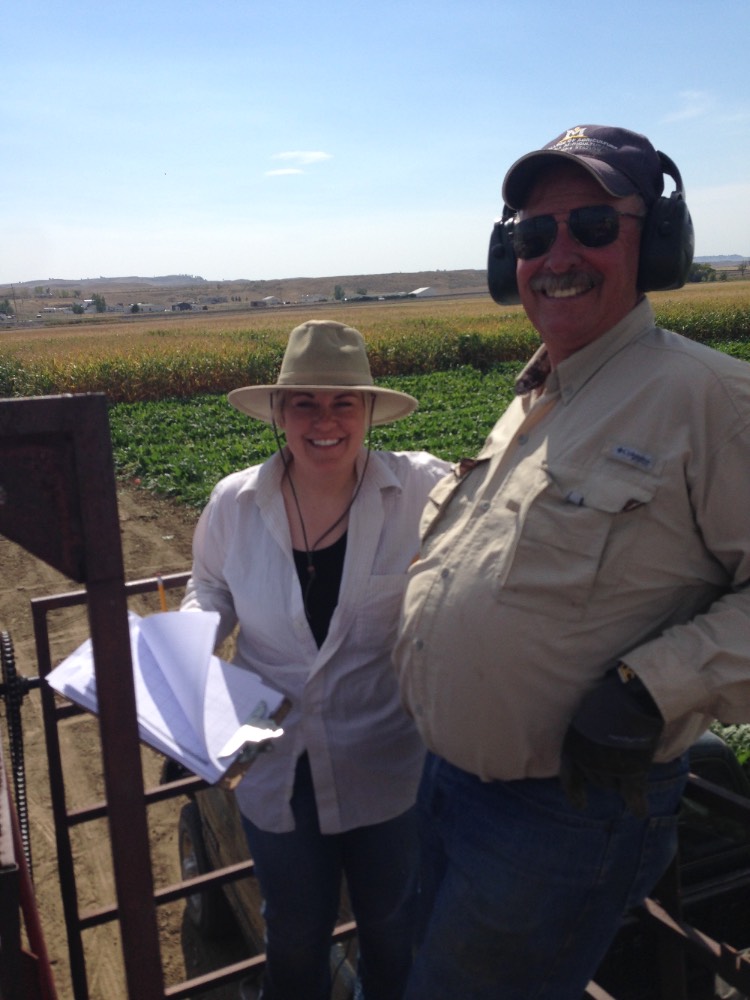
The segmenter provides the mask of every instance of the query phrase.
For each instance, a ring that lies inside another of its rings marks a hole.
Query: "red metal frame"
[[[104,801],[73,809],[66,805],[64,769],[58,727],[61,721],[84,712],[79,707],[59,699],[48,684],[41,683],[41,693],[58,861],[58,868],[66,927],[71,975],[76,1000],[88,1000],[88,989],[83,931],[119,919],[118,907],[110,904],[83,911],[79,908],[75,866],[70,832],[73,827],[102,818],[108,813],[108,803]],[[35,599],[31,601],[39,675],[43,680],[54,666],[51,659],[49,616],[51,612],[84,604],[88,600],[86,591],[80,590]],[[164,988],[159,995],[170,1000],[179,1000],[259,972],[265,966],[265,955],[261,954],[205,974]],[[178,900],[203,887],[252,876],[254,869],[252,861],[243,862],[167,886],[155,888],[154,899],[157,906]],[[205,782],[195,776],[143,790],[145,806],[206,788]],[[190,574],[179,573],[124,583],[127,598],[157,591],[160,583],[167,589],[184,586]],[[357,929],[352,921],[338,926],[333,936],[334,941],[349,940]]]
[[[102,394],[0,400],[0,532],[87,588],[89,623],[94,651],[103,760],[114,871],[128,995],[139,1000],[162,998],[162,971],[153,888],[132,675],[122,555],[106,397]]]

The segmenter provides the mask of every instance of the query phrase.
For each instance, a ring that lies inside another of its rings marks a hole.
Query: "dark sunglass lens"
[[[602,247],[610,244],[616,240],[619,232],[619,218],[615,209],[607,205],[575,209],[570,213],[569,222],[570,230],[577,241],[588,248]]]
[[[547,252],[554,242],[557,231],[557,223],[552,215],[544,215],[515,222],[513,229],[513,244],[516,255],[519,259],[526,260],[536,258]]]

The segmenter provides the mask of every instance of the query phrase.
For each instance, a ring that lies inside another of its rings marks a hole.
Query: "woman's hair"
[[[283,390],[276,390],[271,395],[271,414],[274,421],[279,416],[283,415],[283,413],[288,393]]]

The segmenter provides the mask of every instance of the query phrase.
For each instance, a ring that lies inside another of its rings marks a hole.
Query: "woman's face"
[[[290,391],[284,392],[277,420],[278,425],[285,433],[288,448],[298,466],[321,473],[340,471],[349,467],[353,469],[357,454],[365,438],[367,418],[364,395],[357,391]]]

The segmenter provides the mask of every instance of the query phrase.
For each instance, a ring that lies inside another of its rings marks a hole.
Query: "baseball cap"
[[[570,128],[540,149],[524,155],[509,168],[503,183],[503,200],[512,209],[522,208],[540,168],[556,160],[566,160],[582,167],[611,195],[617,198],[639,193],[649,206],[662,194],[664,187],[662,164],[658,153],[646,136],[622,128],[596,125],[583,125]]]

